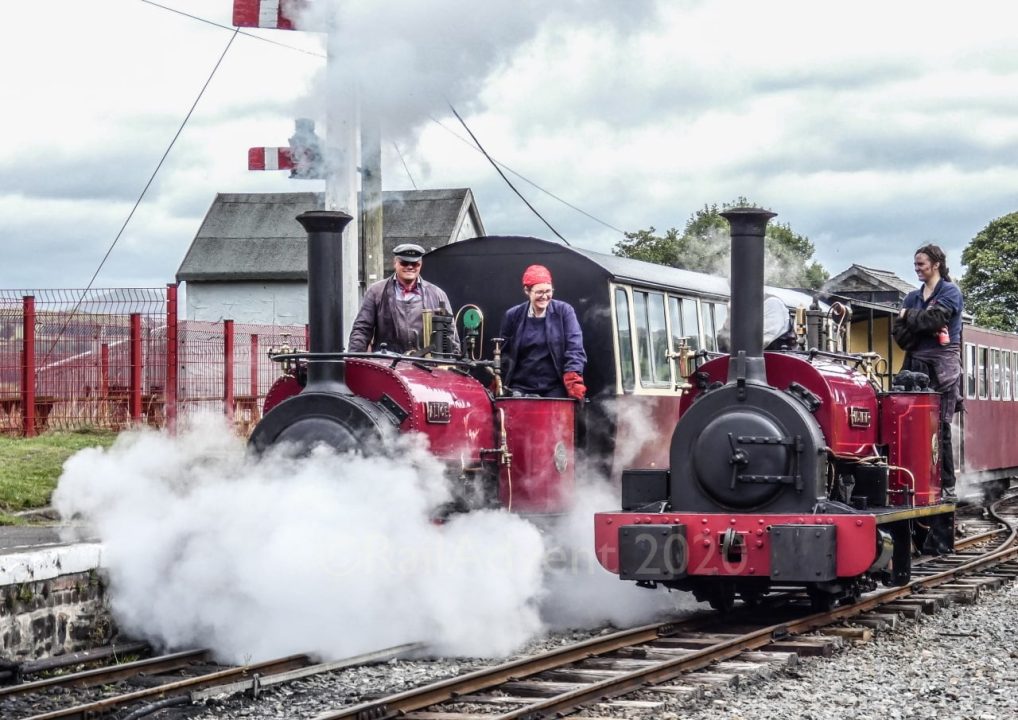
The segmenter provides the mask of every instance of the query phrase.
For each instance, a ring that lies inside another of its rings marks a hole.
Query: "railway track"
[[[1011,497],[997,503],[991,511],[998,526],[983,529],[959,544],[956,552],[914,566],[914,580],[907,585],[869,593],[855,603],[823,612],[811,612],[791,600],[783,607],[771,608],[763,620],[747,625],[748,613],[717,619],[712,624],[699,617],[690,623],[665,623],[617,633],[537,656],[493,667],[409,691],[321,714],[315,720],[386,720],[399,717],[420,720],[533,720],[560,716],[642,691],[678,694],[691,691],[687,684],[674,684],[695,671],[735,660],[748,664],[779,660],[781,653],[806,652],[819,646],[804,636],[846,621],[857,620],[880,623],[904,613],[913,617],[955,599],[970,601],[985,587],[996,587],[1018,576],[1018,538],[1015,531],[1018,498]]]
[[[384,662],[401,655],[421,650],[423,646],[416,642],[329,663],[317,663],[308,655],[294,655],[236,667],[214,665],[207,650],[192,650],[27,682],[0,689],[0,716],[7,720],[86,720],[128,708],[126,717],[143,717],[158,709],[197,703],[214,696],[249,691],[256,695],[264,688],[317,674],[375,662]],[[59,708],[70,691],[90,692],[95,696],[87,702]],[[110,692],[109,688],[125,684],[144,687],[126,692]],[[56,706],[41,713],[33,711],[51,706]]]
[[[840,638],[861,638],[871,630],[835,626],[845,620],[878,627],[903,613],[915,617],[954,600],[973,601],[983,587],[994,587],[1018,576],[1018,542],[1014,528],[1018,520],[1018,496],[996,504],[997,519],[967,519],[968,536],[956,543],[956,552],[913,566],[914,580],[907,586],[871,593],[855,604],[820,613],[809,611],[806,597],[787,593],[770,597],[765,607],[740,608],[727,617],[710,613],[679,622],[661,623],[602,636],[548,652],[319,715],[317,720],[380,720],[401,717],[423,720],[467,720],[552,717],[608,702],[612,708],[646,705],[646,701],[620,700],[636,691],[695,697],[702,685],[725,681],[734,674],[765,674],[770,667],[791,665],[800,654],[831,654]],[[316,674],[389,659],[423,648],[412,644],[332,663],[318,663],[302,654],[237,668],[214,665],[206,651],[194,650],[38,680],[0,689],[0,716],[12,720],[55,720],[59,718],[90,718],[117,712],[121,720],[140,718],[164,709],[201,703],[211,697],[245,691],[256,695],[261,689]],[[77,704],[64,707],[71,692]],[[825,636],[809,636],[814,631],[826,632]]]

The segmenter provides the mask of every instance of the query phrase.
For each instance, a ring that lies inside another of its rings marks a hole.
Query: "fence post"
[[[22,436],[27,437],[32,437],[36,435],[35,410],[36,386],[35,359],[35,324],[36,320],[34,296],[23,296],[23,339],[21,373]]]
[[[129,341],[130,363],[130,381],[129,412],[132,422],[140,422],[142,415],[142,383],[143,373],[141,321],[141,313],[131,313],[130,318],[130,337]]]
[[[259,335],[252,333],[250,336],[249,361],[250,383],[250,394],[253,400],[257,404],[259,385],[259,378],[258,374],[259,366]]]
[[[100,346],[100,378],[99,395],[98,400],[105,403],[108,399],[109,393],[110,366],[109,343],[102,343]]]
[[[177,425],[178,341],[178,310],[177,299],[178,285],[172,284],[167,284],[166,293],[166,352],[165,385],[164,394],[166,427],[171,434],[175,434]]]
[[[234,371],[234,320],[224,320],[224,406],[226,417],[229,423],[233,423],[235,414]]]

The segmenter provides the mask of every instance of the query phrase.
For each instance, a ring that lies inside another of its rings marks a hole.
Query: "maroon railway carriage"
[[[771,213],[740,208],[724,214],[732,225],[732,355],[709,361],[694,374],[695,388],[683,401],[681,415],[672,433],[669,469],[630,470],[622,475],[622,511],[599,513],[595,519],[595,548],[601,565],[627,580],[688,590],[719,608],[730,608],[736,595],[751,600],[776,587],[805,588],[819,607],[875,586],[878,581],[899,585],[910,579],[912,545],[945,552],[953,543],[953,505],[941,502],[937,435],[939,396],[918,384],[882,393],[864,357],[829,353],[790,355],[762,353],[763,234]]]
[[[954,418],[957,428],[954,434],[959,484],[964,492],[979,485],[997,494],[1009,486],[1011,478],[1018,477],[1018,443],[1009,441],[1009,436],[1018,425],[1018,335],[965,324],[963,328],[964,366],[964,411]]]

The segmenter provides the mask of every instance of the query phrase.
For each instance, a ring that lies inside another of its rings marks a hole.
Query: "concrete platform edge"
[[[63,575],[90,571],[102,567],[103,545],[95,541],[68,545],[32,549],[6,554],[0,554],[0,586],[47,580]]]

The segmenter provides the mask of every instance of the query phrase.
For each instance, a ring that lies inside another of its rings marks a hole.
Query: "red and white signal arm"
[[[233,24],[238,27],[255,27],[291,30],[295,29],[293,19],[301,8],[306,4],[304,0],[234,0],[233,13]]]
[[[290,147],[251,147],[248,152],[248,170],[294,170],[294,165]]]

